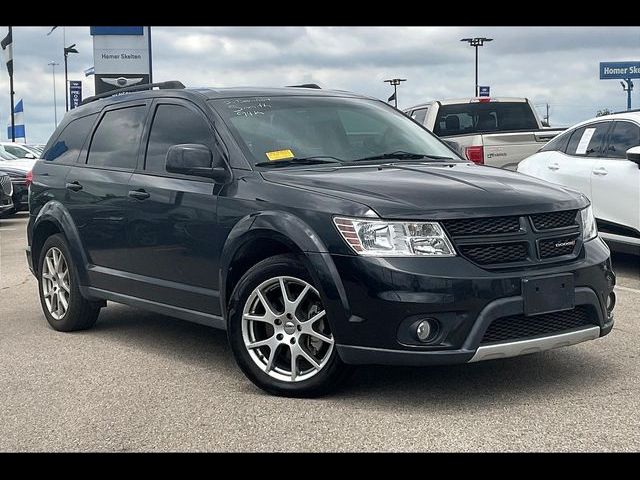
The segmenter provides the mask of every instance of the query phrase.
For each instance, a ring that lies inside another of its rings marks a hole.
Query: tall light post
[[[55,66],[59,65],[60,64],[53,61],[52,61],[47,64],[52,67],[53,90],[54,112],[54,117],[55,127],[57,127],[57,108],[56,91],[55,70]]]
[[[64,57],[65,79],[65,106],[67,113],[69,109],[68,80],[68,54],[73,53],[80,53],[74,48],[77,44],[73,44],[70,46],[64,48]]]
[[[479,94],[478,89],[478,47],[483,46],[484,42],[489,42],[494,40],[492,38],[480,37],[476,37],[472,38],[464,38],[459,41],[468,42],[470,46],[475,47],[475,95],[477,98]]]
[[[631,110],[631,93],[633,90],[634,85],[631,79],[630,78],[628,79],[623,80],[625,81],[620,81],[621,84],[623,89],[627,94],[627,110]]]
[[[393,79],[384,80],[385,83],[390,83],[394,88],[394,92],[392,96],[387,100],[389,101],[394,100],[394,105],[397,109],[397,86],[402,82],[406,81],[406,79],[402,79],[397,78]]]

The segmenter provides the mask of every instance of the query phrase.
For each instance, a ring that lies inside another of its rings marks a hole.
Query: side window
[[[567,148],[567,145],[572,134],[571,132],[567,132],[559,135],[552,139],[548,142],[539,150],[540,152],[551,151],[565,152]]]
[[[427,110],[427,108],[421,108],[423,109],[414,110],[412,116],[412,118],[422,125],[424,122],[426,116]]]
[[[96,166],[122,168],[128,168],[132,169],[136,167],[139,144],[145,116],[146,106],[135,106],[109,111],[105,113],[93,136],[88,155],[87,164]]]
[[[54,142],[45,151],[42,156],[43,160],[64,164],[70,164],[75,163],[87,137],[90,132],[93,125],[98,114],[96,113],[88,116],[76,119],[69,123],[62,131]]]
[[[181,105],[159,104],[156,109],[146,150],[145,170],[153,172],[165,172],[165,160],[168,149],[173,145],[190,143],[210,145],[213,134],[206,119],[201,115]]]
[[[577,129],[572,135],[567,148],[567,154],[578,156],[600,156],[602,153],[602,146],[611,122],[601,122],[593,124]]]
[[[609,138],[608,146],[604,156],[611,158],[626,158],[626,151],[631,148],[640,145],[640,127],[637,125],[630,122],[622,122],[614,122],[614,126]]]
[[[6,151],[15,156],[18,158],[25,158],[25,156],[28,152],[19,147],[9,145],[5,145],[4,147],[5,151]]]

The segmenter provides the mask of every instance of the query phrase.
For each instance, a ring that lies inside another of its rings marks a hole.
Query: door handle
[[[601,168],[595,169],[592,172],[593,174],[603,176],[608,174],[607,170],[603,167],[599,167]]]
[[[75,182],[67,183],[65,184],[66,189],[76,192],[82,190],[83,186],[77,181],[73,181]]]
[[[553,164],[548,165],[548,169],[553,170],[559,170],[560,167],[559,166],[557,163],[553,163]]]
[[[142,200],[146,199],[150,197],[150,194],[143,189],[139,189],[137,190],[133,190],[128,192],[128,195],[133,198],[140,200]]]

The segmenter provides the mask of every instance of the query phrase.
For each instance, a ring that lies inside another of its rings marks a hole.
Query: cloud
[[[324,87],[349,90],[384,99],[393,92],[383,79],[395,77],[407,78],[398,91],[400,108],[433,99],[471,96],[474,88],[474,49],[459,40],[464,37],[485,36],[495,38],[479,50],[480,64],[480,84],[490,85],[493,96],[525,96],[532,99],[542,112],[548,101],[552,125],[568,125],[593,116],[599,108],[626,109],[626,96],[617,81],[599,81],[598,66],[599,61],[639,60],[640,28],[634,27],[152,27],[154,80],[179,79],[189,86],[279,86],[302,83],[318,83]],[[53,129],[53,82],[50,61],[55,60],[59,120],[64,112],[62,41],[63,30],[61,26],[48,37],[49,27],[14,27],[15,96],[24,99],[28,141],[47,141]],[[92,42],[88,27],[66,27],[66,44],[76,43],[80,54],[69,56],[69,78],[83,80],[85,98],[93,93],[93,77],[84,78],[83,70],[93,65]],[[6,69],[0,69],[0,132],[6,132],[9,102]],[[638,87],[633,95],[634,107],[638,101]]]

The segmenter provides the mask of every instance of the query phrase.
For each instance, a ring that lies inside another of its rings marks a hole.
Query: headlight
[[[585,242],[594,238],[598,235],[597,227],[595,218],[593,214],[592,206],[586,208],[581,210],[580,213],[582,227],[583,233],[583,240]]]
[[[335,217],[334,222],[342,236],[355,252],[361,255],[374,256],[437,256],[442,257],[455,256],[456,254],[446,234],[438,222],[392,222],[376,220]]]

